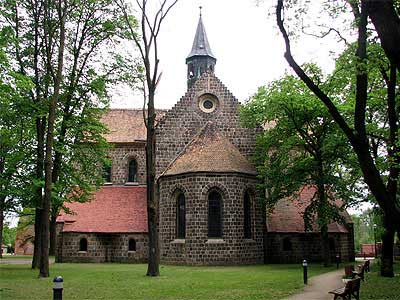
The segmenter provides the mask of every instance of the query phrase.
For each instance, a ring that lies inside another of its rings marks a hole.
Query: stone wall
[[[307,261],[318,262],[322,261],[321,242],[320,234],[316,233],[267,233],[266,240],[266,244],[268,249],[267,262],[270,263],[301,263],[305,258]],[[334,262],[336,254],[339,253],[343,262],[348,261],[354,261],[354,245],[352,241],[353,240],[350,233],[330,233],[328,238],[333,240],[330,243],[330,247],[331,261]],[[291,250],[284,249],[284,239],[289,239],[291,244]]]
[[[159,123],[156,130],[157,140],[157,174],[162,173],[165,169],[176,157],[183,149],[196,135],[203,126],[209,121],[215,122],[217,127],[225,137],[226,136],[250,161],[255,151],[255,143],[257,130],[245,128],[241,123],[238,112],[239,106],[239,102],[220,81],[214,74],[204,73],[201,77],[178,103],[170,110],[166,114]],[[218,99],[217,109],[211,113],[205,113],[199,107],[199,97],[206,93],[214,94]]]
[[[109,152],[109,156],[112,160],[111,173],[111,179],[113,184],[126,184],[128,176],[128,164],[131,159],[135,159],[137,163],[137,170],[138,168],[137,177],[137,184],[146,184],[146,168],[145,151],[144,144],[141,143],[133,144],[115,144],[113,148],[111,148]]]
[[[91,262],[98,263],[107,262],[130,263],[143,263],[147,261],[148,241],[147,234],[125,234],[111,234],[89,233],[81,233],[65,232],[60,234],[56,258],[56,262]],[[79,251],[80,243],[81,238],[86,238],[88,243],[87,251]],[[128,251],[128,247],[129,239],[135,239],[136,243],[136,251]]]
[[[255,186],[257,181],[254,177],[236,174],[217,174],[191,174],[169,177],[161,177],[160,182],[160,232],[161,260],[165,263],[196,265],[219,265],[254,264],[263,262],[263,220],[261,204],[256,201],[254,195]],[[223,237],[219,239],[208,238],[208,197],[209,191],[214,189],[218,190],[222,196]],[[176,239],[176,201],[177,191],[183,192],[186,200],[186,239]],[[253,192],[252,219],[252,239],[244,239],[243,210],[243,203],[244,193],[249,190]]]
[[[34,249],[34,225],[21,225],[28,221],[26,217],[21,217],[17,230],[14,253],[18,255],[33,255]]]

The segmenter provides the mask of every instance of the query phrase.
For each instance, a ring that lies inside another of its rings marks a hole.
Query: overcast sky
[[[282,76],[289,69],[284,57],[283,38],[279,35],[275,22],[274,15],[268,17],[268,7],[275,1],[265,0],[264,6],[256,6],[256,0],[180,0],[170,13],[167,18],[162,29],[159,43],[161,67],[163,73],[156,97],[156,108],[170,108],[186,93],[186,67],[185,60],[191,49],[199,17],[199,6],[203,6],[202,13],[204,23],[211,48],[217,59],[216,69],[215,73],[235,96],[242,102],[247,99],[256,92],[258,87]],[[300,44],[293,49],[300,62],[312,61],[317,62],[328,71],[333,66],[327,51],[322,51],[322,41],[313,41],[311,39]],[[119,107],[136,108],[142,106],[142,96],[122,88],[115,90],[111,107]]]

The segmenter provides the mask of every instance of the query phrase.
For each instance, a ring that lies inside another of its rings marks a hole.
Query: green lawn
[[[161,277],[151,278],[144,276],[147,265],[113,264],[53,264],[51,268],[51,279],[37,279],[38,272],[30,270],[28,265],[0,265],[0,300],[17,299],[52,299],[52,278],[57,275],[62,275],[64,279],[64,300],[75,299],[99,299],[172,300],[241,299],[245,300],[268,299],[279,299],[294,293],[303,287],[301,265],[268,265],[233,267],[198,267],[176,266],[161,266]],[[309,270],[310,276],[322,273],[333,269],[325,269],[316,265],[310,265]]]
[[[371,272],[366,274],[366,281],[361,283],[360,296],[360,300],[384,300],[388,299],[393,300],[400,300],[400,262],[396,262],[394,266],[396,275],[395,278],[385,278],[378,276],[379,266],[377,265],[371,265]]]

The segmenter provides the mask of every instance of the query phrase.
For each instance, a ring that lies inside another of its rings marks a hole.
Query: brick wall
[[[191,174],[160,178],[160,232],[161,260],[166,263],[197,265],[222,265],[263,263],[263,221],[261,205],[253,196],[252,215],[252,239],[244,240],[243,209],[243,198],[246,190],[255,191],[256,179],[253,177],[236,174],[212,174]],[[208,238],[208,193],[215,188],[221,193],[223,206],[223,237],[219,239]],[[186,240],[176,240],[176,201],[177,191],[181,191],[185,194],[186,202]]]
[[[131,159],[135,159],[137,163],[137,170],[138,168],[137,176],[138,180],[136,181],[140,184],[146,184],[146,168],[145,151],[144,144],[137,144],[118,144],[114,145],[114,147],[110,149],[109,156],[112,160],[111,173],[111,179],[114,184],[124,184],[127,182],[128,174],[128,164]]]

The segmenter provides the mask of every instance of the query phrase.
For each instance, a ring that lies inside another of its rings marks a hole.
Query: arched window
[[[128,251],[136,251],[136,243],[135,239],[129,239],[128,247]]]
[[[220,194],[216,191],[213,191],[209,194],[208,199],[208,237],[214,238],[221,237],[222,237],[222,199]]]
[[[176,218],[177,226],[176,237],[180,239],[184,239],[185,238],[186,228],[186,208],[185,197],[183,193],[178,194],[177,203],[177,220]]]
[[[287,237],[283,239],[283,251],[292,251],[292,243],[290,238],[288,237]]]
[[[106,182],[111,182],[111,165],[105,164],[103,166],[103,178],[105,181]]]
[[[129,161],[128,168],[128,182],[136,182],[137,180],[137,165],[136,160],[132,159]]]
[[[85,238],[81,238],[80,241],[79,247],[79,251],[87,251],[87,245],[88,247],[87,239]]]
[[[252,228],[251,224],[252,222],[251,213],[252,209],[251,204],[251,199],[249,193],[249,192],[246,191],[244,197],[244,238],[246,239],[250,239],[252,236]]]
[[[331,251],[335,251],[336,249],[335,245],[335,241],[334,238],[329,238],[329,250]]]

